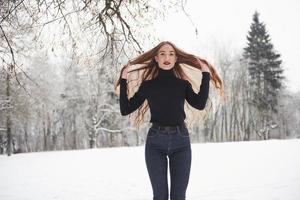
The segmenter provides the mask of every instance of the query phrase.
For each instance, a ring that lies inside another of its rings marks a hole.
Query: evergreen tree
[[[249,81],[251,93],[251,101],[254,106],[258,108],[258,110],[265,114],[267,118],[273,113],[277,113],[277,107],[278,103],[277,99],[279,92],[283,85],[282,82],[284,78],[283,75],[283,70],[281,66],[280,54],[276,53],[271,42],[270,35],[267,33],[265,24],[259,21],[259,13],[255,12],[253,16],[253,21],[247,36],[247,45],[244,49],[243,56],[248,63]]]

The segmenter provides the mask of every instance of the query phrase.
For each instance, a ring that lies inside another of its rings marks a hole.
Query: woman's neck
[[[159,67],[158,73],[158,77],[175,77],[174,70],[173,69],[174,67],[170,69],[163,69]]]

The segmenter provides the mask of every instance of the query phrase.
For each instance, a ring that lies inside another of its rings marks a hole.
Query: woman
[[[198,57],[183,51],[170,42],[162,42],[152,49],[136,58],[123,67],[121,74],[116,86],[120,85],[120,109],[123,116],[138,110],[137,121],[140,122],[148,106],[150,107],[151,120],[152,124],[147,135],[145,147],[145,160],[153,191],[153,200],[168,200],[169,195],[167,175],[168,169],[168,163],[170,170],[170,179],[171,183],[170,196],[171,200],[185,200],[186,191],[188,184],[191,165],[191,147],[188,129],[184,121],[186,117],[184,106],[185,100],[193,107],[199,110],[203,110],[205,108],[209,92],[209,84],[211,77],[215,86],[222,91],[222,82],[213,67],[206,61]],[[183,70],[184,66],[192,67],[202,71],[202,81],[199,92],[195,93],[189,80],[189,78]],[[142,75],[138,77],[142,80],[138,89],[131,98],[128,99],[127,91],[128,87],[127,81],[128,75],[135,71],[143,71]],[[128,72],[129,65],[140,65],[140,67]]]

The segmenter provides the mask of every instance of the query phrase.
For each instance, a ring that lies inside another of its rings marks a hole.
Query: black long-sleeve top
[[[127,79],[121,78],[120,83],[120,111],[123,116],[130,114],[140,107],[146,99],[148,100],[151,116],[150,122],[156,122],[160,124],[169,126],[176,125],[181,125],[186,117],[184,110],[185,98],[189,104],[195,108],[200,110],[204,109],[208,98],[210,76],[209,72],[202,72],[202,82],[198,94],[194,92],[189,81],[177,78],[172,69],[166,70],[159,68],[159,74],[153,79],[143,81],[137,91],[129,100],[127,94]]]

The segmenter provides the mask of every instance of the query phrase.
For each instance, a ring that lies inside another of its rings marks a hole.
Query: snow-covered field
[[[130,147],[54,152],[19,154],[11,156],[0,156],[0,200],[121,200],[152,200],[152,191],[144,160],[144,146],[139,147]],[[192,166],[189,186],[187,192],[187,200],[300,200],[300,140],[275,140],[248,142],[192,144]]]

